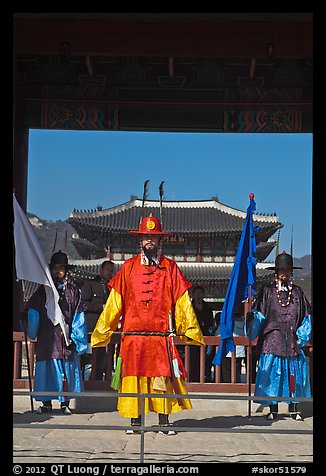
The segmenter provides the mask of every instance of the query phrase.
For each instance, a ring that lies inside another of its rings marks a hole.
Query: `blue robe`
[[[262,351],[258,364],[254,396],[284,397],[284,403],[297,403],[294,397],[311,397],[308,363],[302,348],[309,342],[312,330],[312,320],[311,307],[300,287],[294,285],[291,302],[288,306],[282,307],[278,301],[275,286],[275,284],[262,287],[253,306],[254,319],[252,323],[252,340],[258,337],[258,345]],[[258,400],[254,402],[270,405],[279,403],[275,400]],[[286,302],[287,292],[281,291],[280,296],[282,302]],[[249,325],[247,321],[246,326],[246,336],[249,336]]]
[[[80,290],[73,284],[69,282],[63,290],[58,289],[60,297],[59,304],[70,330],[69,335],[72,343],[68,348],[62,336],[60,325],[54,326],[47,316],[45,305],[45,294],[43,286],[38,289],[27,305],[27,313],[28,319],[27,334],[30,339],[37,339],[36,350],[36,363],[34,381],[34,391],[59,392],[67,391],[72,392],[82,392],[84,389],[79,359],[79,355],[86,351],[88,343],[85,322],[84,306],[80,298]],[[34,396],[36,401],[45,401],[56,399],[62,402],[70,398],[56,395],[50,396]]]

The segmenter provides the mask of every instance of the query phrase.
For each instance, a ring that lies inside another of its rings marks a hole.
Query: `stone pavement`
[[[170,419],[180,431],[176,436],[163,436],[154,431],[144,432],[143,463],[186,463],[256,462],[313,463],[313,421],[312,402],[301,403],[301,409],[305,417],[304,421],[294,421],[287,414],[287,404],[279,403],[279,419],[275,421],[265,420],[269,408],[252,402],[251,419],[248,418],[248,402],[244,400],[206,400],[192,399],[193,409],[171,414]],[[14,396],[13,424],[37,424],[38,428],[13,428],[13,463],[20,463],[139,463],[141,459],[141,435],[126,435],[122,429],[98,429],[100,425],[121,426],[129,426],[129,420],[120,417],[116,410],[116,398],[94,397],[83,397],[72,401],[73,415],[61,415],[58,402],[53,400],[53,413],[46,415],[32,414],[30,410],[30,398],[26,396]],[[157,415],[152,413],[145,417],[145,426],[157,426]],[[70,425],[90,425],[90,429],[71,429]],[[63,430],[51,427],[58,424],[66,426]],[[39,405],[34,402],[34,410]],[[198,432],[193,429],[207,430]]]

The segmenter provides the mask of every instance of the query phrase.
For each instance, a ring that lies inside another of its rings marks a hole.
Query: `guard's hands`
[[[28,310],[26,308],[21,312],[20,316],[20,320],[26,323],[27,323],[28,319]]]
[[[71,342],[68,346],[64,345],[63,350],[63,355],[65,359],[69,359],[69,358],[74,350],[76,349],[74,342]]]
[[[21,312],[20,317],[20,326],[22,331],[27,333],[28,322],[28,318],[27,309],[25,309]]]
[[[71,343],[67,346],[66,347],[67,350],[71,351],[76,349],[76,348],[75,344],[72,340]]]
[[[249,322],[249,323],[253,321],[254,319],[254,313],[252,311],[248,311],[250,312],[247,312],[246,317],[247,322]]]

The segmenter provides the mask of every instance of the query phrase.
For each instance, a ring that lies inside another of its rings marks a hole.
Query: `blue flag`
[[[221,365],[223,359],[229,351],[234,352],[235,349],[233,337],[234,323],[234,310],[242,301],[250,296],[250,286],[253,295],[256,291],[256,257],[255,259],[256,245],[255,232],[259,228],[253,226],[253,220],[252,215],[256,208],[253,194],[250,194],[250,203],[247,212],[240,240],[225,299],[220,318],[220,334],[221,340],[216,354],[213,360],[213,365]]]

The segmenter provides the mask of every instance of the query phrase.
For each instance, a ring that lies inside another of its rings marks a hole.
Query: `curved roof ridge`
[[[163,201],[163,208],[213,208],[230,215],[236,216],[244,219],[246,216],[246,212],[229,206],[215,200],[186,200],[182,201],[180,200],[176,201],[168,200]],[[86,212],[70,212],[70,218],[93,217],[105,216],[114,214],[133,208],[137,208],[142,206],[142,199],[133,199],[119,205],[105,209]],[[253,219],[256,221],[278,223],[278,216],[274,215],[265,215],[253,214]],[[160,200],[146,200],[144,208],[149,207],[159,208],[160,204]]]
[[[70,213],[70,218],[93,217],[105,216],[129,209],[134,207],[135,203],[141,201],[137,199],[133,199],[123,203],[119,205],[104,209],[98,210],[89,211],[85,212],[81,211],[74,211]],[[140,206],[137,203],[136,206]]]
[[[101,257],[103,258],[89,259],[69,259],[69,265],[76,266],[94,266],[102,264],[103,261],[105,261],[109,260],[116,264],[121,264],[125,261],[121,260],[117,260],[111,259],[108,257]]]

